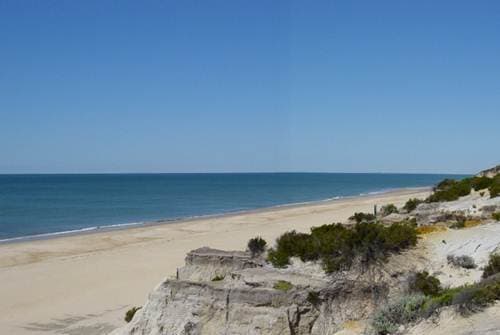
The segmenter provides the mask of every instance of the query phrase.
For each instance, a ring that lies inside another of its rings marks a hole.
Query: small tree
[[[267,243],[265,240],[258,236],[258,237],[253,238],[248,241],[248,249],[251,253],[253,258],[254,257],[261,255],[265,250]]]

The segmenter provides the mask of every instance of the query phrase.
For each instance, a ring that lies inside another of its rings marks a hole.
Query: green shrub
[[[493,182],[493,178],[489,178],[485,176],[481,177],[473,177],[471,180],[471,185],[474,190],[477,191],[489,188]]]
[[[417,245],[417,234],[414,225],[403,223],[399,223],[386,227],[381,224],[362,222],[350,227],[339,224],[324,225],[319,227],[313,227],[310,234],[298,233],[294,231],[285,233],[276,240],[276,249],[270,249],[268,253],[268,260],[276,267],[283,267],[289,264],[290,257],[298,257],[304,261],[310,261],[321,260],[324,270],[329,273],[350,267],[354,259],[359,259],[365,266],[379,259],[385,259],[387,255]]]
[[[284,251],[281,251],[275,250],[271,248],[268,252],[268,261],[272,263],[274,267],[281,268],[285,267],[290,264],[290,258],[288,254]]]
[[[489,278],[473,285],[469,285],[453,288],[443,289],[440,294],[427,300],[423,308],[422,314],[425,318],[431,315],[438,309],[445,306],[454,306],[461,314],[469,314],[477,311],[499,299],[500,299],[500,277],[489,277]]]
[[[454,186],[457,182],[456,180],[452,179],[444,179],[436,185],[434,189],[437,190],[442,190],[447,189]]]
[[[489,187],[490,197],[493,198],[494,198],[500,195],[500,175],[497,175],[495,178],[495,182]]]
[[[410,290],[412,291],[421,293],[427,296],[434,296],[438,295],[441,291],[441,285],[439,279],[433,276],[429,275],[429,273],[425,271],[416,273],[414,278],[410,282]]]
[[[492,214],[492,218],[497,221],[500,221],[500,212],[496,212]]]
[[[471,183],[471,178],[465,178],[465,179],[458,181],[446,179],[439,183],[434,189],[434,193],[429,196],[426,200],[428,202],[434,202],[453,201],[458,199],[463,196],[470,194],[472,188]]]
[[[403,207],[403,209],[404,209],[409,213],[416,209],[419,204],[423,202],[424,201],[416,198],[412,198],[408,200]]]
[[[389,205],[382,206],[381,211],[382,215],[385,216],[389,215],[393,213],[398,213],[398,211],[397,207],[393,204],[387,204]]]
[[[260,237],[256,237],[249,240],[247,246],[253,257],[261,255],[265,250],[267,243],[265,240]]]
[[[420,317],[422,307],[426,301],[425,295],[409,295],[401,298],[395,302],[388,305],[375,312],[372,322],[372,326],[377,334],[384,335],[394,333],[398,330],[399,326],[418,320]]]
[[[215,277],[211,279],[211,281],[216,282],[216,281],[220,281],[224,280],[225,276],[217,275]]]
[[[491,254],[489,260],[488,264],[484,269],[482,277],[485,278],[489,277],[498,273],[500,273],[500,255],[496,254]]]
[[[432,315],[441,308],[445,306],[454,306],[461,313],[465,315],[478,311],[500,299],[500,275],[483,279],[480,283],[453,288],[442,289],[437,294],[425,296],[423,295],[414,295],[406,296],[395,302],[386,306],[375,312],[372,324],[375,331],[379,334],[385,334],[394,333],[400,326],[410,322],[414,322],[423,317],[428,317]],[[424,282],[428,283],[430,276],[423,274]]]
[[[293,286],[290,282],[282,280],[280,280],[274,284],[273,288],[279,290],[286,292],[293,288]]]
[[[357,212],[352,216],[348,219],[355,221],[356,223],[367,222],[374,222],[376,218],[374,214],[368,213]]]
[[[127,311],[125,315],[124,319],[127,323],[131,321],[133,318],[135,314],[138,310],[142,308],[143,307],[133,307]]]

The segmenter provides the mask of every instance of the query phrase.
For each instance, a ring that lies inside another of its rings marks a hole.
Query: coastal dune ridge
[[[430,194],[432,188],[406,188],[368,195],[282,206],[222,215],[170,222],[166,224],[153,223],[123,229],[102,231],[96,230],[69,236],[12,243],[0,244],[0,297],[0,334],[45,334],[49,333],[98,334],[106,333],[124,324],[123,317],[126,310],[133,306],[141,306],[152,288],[167,276],[175,276],[176,270],[183,265],[186,253],[201,246],[231,250],[243,250],[249,238],[259,235],[271,242],[286,230],[308,231],[310,227],[335,222],[345,222],[352,213],[372,211],[374,205],[380,206],[391,203],[400,206],[412,197],[425,198]]]

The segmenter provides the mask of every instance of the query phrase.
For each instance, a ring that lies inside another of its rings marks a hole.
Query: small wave
[[[117,229],[123,227],[142,225],[145,223],[141,222],[132,222],[134,223],[115,224],[111,225],[86,227],[79,229],[46,233],[31,235],[10,238],[4,239],[0,239],[0,243],[5,243],[27,241],[31,240],[46,239],[61,236],[70,235],[74,235],[87,232],[96,231]]]

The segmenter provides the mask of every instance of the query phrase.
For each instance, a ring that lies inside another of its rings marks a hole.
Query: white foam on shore
[[[111,225],[87,227],[79,229],[39,234],[23,236],[16,237],[4,239],[0,239],[0,244],[2,243],[19,242],[33,240],[44,239],[54,237],[64,236],[69,235],[74,235],[82,233],[95,231],[116,229],[124,227],[131,226],[143,225],[145,222],[136,222],[132,223],[116,224]]]

